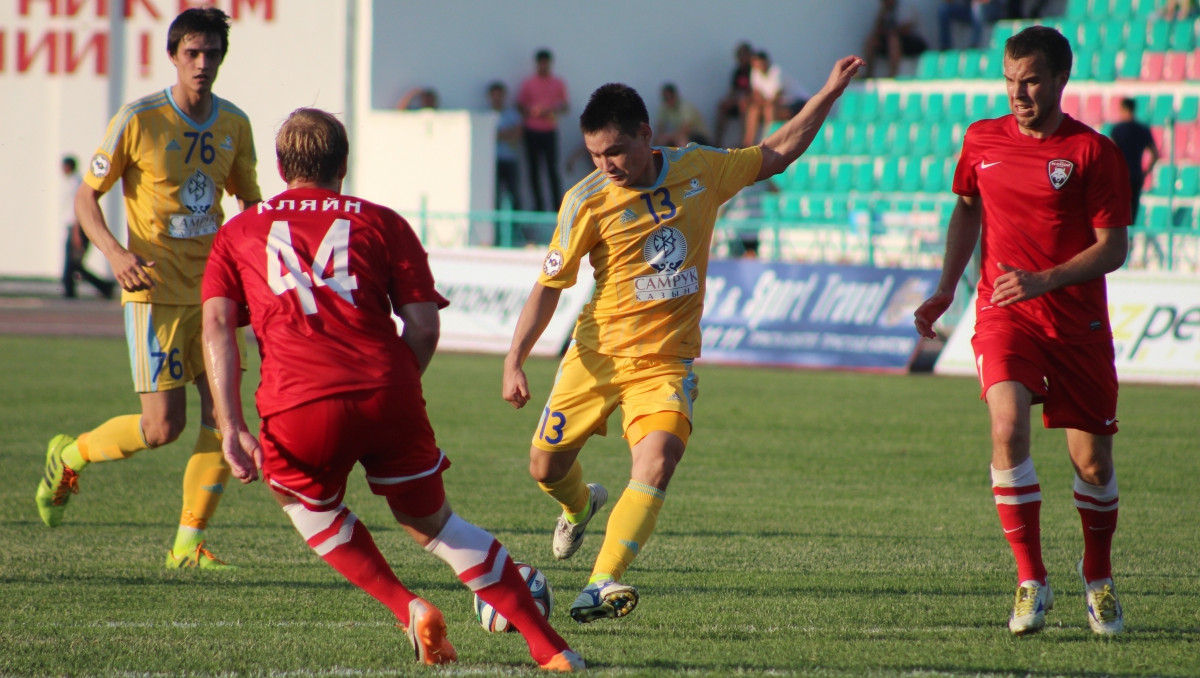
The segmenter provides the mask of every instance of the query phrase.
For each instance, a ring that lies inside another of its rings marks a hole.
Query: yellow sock
[[[655,527],[658,514],[665,501],[665,492],[654,487],[631,480],[611,512],[604,541],[594,567],[591,581],[608,575],[615,580],[620,579],[648,540]]]
[[[88,433],[81,434],[75,444],[64,450],[64,461],[68,466],[77,471],[88,463],[113,461],[126,459],[148,448],[141,429],[141,415],[124,415],[110,419]]]
[[[583,480],[583,474],[581,465],[577,458],[564,478],[552,483],[538,483],[539,487],[547,494],[560,503],[569,521],[574,523],[587,517],[586,515],[579,515],[589,508],[589,491]]]
[[[230,470],[221,450],[221,437],[216,430],[202,425],[196,443],[185,472],[183,486],[183,506],[178,530],[173,550],[177,556],[194,550],[203,542],[208,521],[216,511],[224,490],[225,484],[230,476]]]

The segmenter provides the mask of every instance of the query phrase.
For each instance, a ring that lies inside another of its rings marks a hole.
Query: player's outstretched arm
[[[240,392],[241,371],[240,356],[235,335],[238,319],[238,306],[235,301],[222,297],[213,297],[203,303],[203,329],[204,359],[209,386],[213,397],[218,425],[223,437],[222,444],[224,455],[232,470],[232,475],[244,483],[254,482],[262,465],[262,451],[257,439],[249,432],[244,420]]]
[[[857,56],[847,56],[836,62],[826,82],[820,91],[807,102],[801,111],[761,142],[763,157],[762,166],[756,180],[760,181],[781,173],[809,147],[829,113],[833,105],[865,62]]]
[[[440,321],[439,310],[436,302],[422,302],[401,305],[395,311],[404,323],[401,337],[409,346],[416,357],[421,375],[422,375],[434,356],[440,337]]]
[[[559,302],[562,290],[535,283],[518,319],[510,350],[505,358],[503,371],[502,398],[518,409],[524,406],[530,398],[527,380],[523,368],[523,363],[551,320]]]
[[[927,338],[937,337],[932,325],[945,313],[953,301],[958,284],[972,256],[980,233],[982,205],[978,198],[959,196],[948,225],[946,250],[939,284],[933,295],[923,302],[914,313],[914,323],[919,334]]]
[[[85,183],[81,183],[74,200],[74,207],[79,224],[89,239],[105,256],[117,282],[124,290],[133,292],[152,288],[155,284],[145,269],[154,265],[126,249],[115,237],[109,229],[99,203],[101,193]]]

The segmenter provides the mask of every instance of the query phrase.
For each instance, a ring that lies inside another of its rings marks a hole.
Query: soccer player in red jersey
[[[1000,521],[1015,556],[1019,582],[1009,628],[1017,636],[1042,630],[1053,599],[1041,553],[1039,512],[1042,498],[1030,451],[1030,405],[1042,403],[1046,428],[1065,428],[1069,455],[1076,472],[1073,495],[1083,525],[1084,553],[1077,567],[1084,581],[1088,623],[1096,634],[1115,634],[1123,629],[1122,609],[1114,593],[1110,557],[1119,497],[1113,461],[1113,435],[1117,430],[1117,378],[1104,275],[1122,266],[1128,251],[1127,228],[1131,222],[1127,169],[1118,148],[1107,138],[1062,112],[1060,103],[1073,61],[1069,41],[1053,28],[1033,26],[1007,40],[1003,72],[1012,114],[969,126],[952,186],[959,199],[949,222],[945,260],[938,290],[915,311],[915,328],[925,337],[934,338],[933,324],[946,311],[981,234],[981,267],[973,348],[992,429],[992,486]]]
[[[519,628],[532,655],[543,669],[568,672],[584,668],[584,662],[546,622],[503,545],[489,533],[457,516],[446,501],[441,474],[451,464],[436,444],[422,396],[421,375],[432,358],[439,336],[438,310],[449,303],[435,290],[425,251],[406,221],[390,209],[341,193],[349,146],[345,129],[333,115],[314,109],[299,109],[290,115],[277,134],[278,167],[288,190],[233,220],[218,232],[204,276],[202,292],[206,365],[224,439],[222,448],[236,478],[248,484],[261,474],[288,517],[315,552],[346,578],[388,607],[404,627],[419,661],[436,665],[457,660],[441,611],[403,586],[375,545],[367,529],[343,502],[348,472],[361,462],[373,493],[384,496],[397,520],[423,548],[450,564],[463,583]],[[250,433],[241,413],[239,355],[234,332],[246,308],[262,354],[262,379],[255,398],[262,424],[259,439]],[[403,320],[403,331],[398,335],[391,313]]]

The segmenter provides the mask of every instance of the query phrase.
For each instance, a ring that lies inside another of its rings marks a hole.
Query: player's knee
[[[187,420],[183,417],[150,418],[143,416],[141,424],[143,436],[147,445],[153,449],[173,442],[179,438],[185,427]]]
[[[1019,448],[1028,448],[1030,437],[1029,428],[1019,425],[1016,420],[999,419],[992,422],[992,440],[995,447],[1012,449]]]
[[[576,455],[565,453],[553,453],[536,448],[532,448],[530,454],[529,474],[534,480],[540,483],[553,483],[565,477],[570,470]]]

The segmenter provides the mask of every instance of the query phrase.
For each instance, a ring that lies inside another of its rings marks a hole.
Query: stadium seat
[[[1163,77],[1163,70],[1165,59],[1165,53],[1158,51],[1147,51],[1142,56],[1142,63],[1138,78],[1143,81],[1154,82],[1161,81]]]
[[[1134,0],[1111,0],[1109,4],[1107,15],[1112,18],[1127,20],[1131,20],[1136,16],[1134,8]]]
[[[974,49],[965,49],[961,51],[958,70],[958,76],[965,79],[979,79],[984,77],[986,71],[985,56],[986,53],[982,50]]]
[[[944,119],[946,108],[946,95],[941,92],[932,92],[925,95],[923,103],[923,114],[921,120],[926,124],[939,122]]]
[[[1173,191],[1175,176],[1175,168],[1169,165],[1159,164],[1154,169],[1150,182],[1149,190],[1147,192],[1151,195],[1167,195]]]
[[[1064,113],[1076,119],[1081,119],[1082,113],[1082,99],[1078,94],[1066,92],[1062,95],[1061,103],[1061,107]]]
[[[1151,229],[1156,230],[1165,230],[1171,226],[1171,219],[1170,208],[1164,204],[1155,204],[1143,206],[1143,223]]]
[[[1134,10],[1134,15],[1136,20],[1146,20],[1153,16],[1157,10],[1161,0],[1137,0]]]
[[[781,181],[778,182],[782,191],[805,191],[808,187],[811,168],[809,163],[805,161],[798,161],[791,164],[782,175]]]
[[[1153,97],[1151,104],[1147,112],[1147,116],[1150,125],[1159,126],[1165,125],[1168,121],[1173,120],[1175,115],[1174,98],[1174,94],[1158,94]]]
[[[1092,67],[1095,57],[1095,53],[1089,48],[1080,46],[1074,53],[1070,78],[1075,81],[1092,80]]]
[[[1074,44],[1077,49],[1085,49],[1092,51],[1099,49],[1103,46],[1104,22],[1091,20],[1091,21],[1080,21],[1076,27]]]
[[[1120,79],[1136,79],[1140,78],[1143,50],[1129,46],[1117,53],[1117,77]]]
[[[965,94],[961,92],[955,92],[950,94],[946,102],[946,106],[944,120],[951,123],[964,121],[968,120],[967,107],[967,99]]]
[[[1124,20],[1116,19],[1110,19],[1102,22],[1098,22],[1101,27],[1101,47],[1110,52],[1123,48],[1128,44],[1127,34],[1140,32],[1130,28],[1130,23]],[[1140,28],[1144,29],[1144,24],[1135,24]],[[1143,38],[1143,45],[1145,30],[1140,31]]]
[[[1187,59],[1185,71],[1185,79],[1193,81],[1200,81],[1200,46],[1190,53]]]
[[[977,93],[972,95],[967,119],[974,120],[991,117],[991,103],[992,95],[985,93]]]
[[[837,117],[848,122],[853,122],[862,120],[862,99],[867,95],[862,89],[856,88],[847,88],[839,99],[839,107],[837,113]]]
[[[853,189],[855,180],[856,163],[850,160],[843,160],[838,162],[834,171],[834,177],[832,190],[837,193],[846,193]]]
[[[1100,82],[1113,82],[1117,77],[1117,68],[1114,56],[1115,52],[1111,50],[1101,49],[1092,54],[1092,67],[1091,76],[1092,80]]]
[[[1065,9],[1065,16],[1072,19],[1076,19],[1080,20],[1087,19],[1091,11],[1091,0],[1068,0]]]
[[[832,186],[832,166],[830,162],[825,160],[818,160],[813,163],[809,180],[809,189],[818,192],[824,192],[830,190]]]
[[[929,157],[924,160],[922,183],[922,190],[929,192],[937,192],[950,190],[950,181],[947,175],[947,166],[949,161],[941,157]]]
[[[942,52],[930,49],[923,52],[918,56],[915,74],[917,79],[924,80],[933,80],[938,78]]]
[[[915,157],[908,157],[903,160],[900,181],[900,190],[909,193],[917,192],[923,190],[923,160]]]
[[[900,185],[900,158],[893,156],[882,158],[876,186],[880,191],[891,192],[898,190]]]
[[[890,139],[888,138],[889,128],[887,124],[882,122],[877,122],[870,125],[868,132],[869,139],[868,144],[868,153],[874,157],[881,157],[890,153]]]
[[[1008,38],[1012,37],[1017,31],[1017,22],[1005,20],[993,22],[990,40],[990,45],[994,47],[1003,47]]]
[[[853,191],[869,192],[874,191],[875,187],[875,169],[873,160],[859,162],[855,166]]]
[[[1104,121],[1106,116],[1104,108],[1104,96],[1098,93],[1091,93],[1084,97],[1080,120],[1086,124],[1093,127],[1097,127]]]
[[[868,152],[868,134],[866,129],[866,125],[858,122],[849,122],[842,120],[840,121],[844,128],[845,132],[844,145],[840,150],[834,148],[833,154],[854,155],[860,155]]]
[[[920,92],[911,92],[904,98],[901,115],[901,120],[905,122],[915,123],[924,119],[925,114],[923,97]]]
[[[933,132],[933,152],[944,157],[956,153],[961,145],[962,137],[968,123],[962,122],[958,123],[946,123],[936,127]]]
[[[1200,196],[1200,166],[1195,165],[1178,166],[1175,189],[1175,195],[1180,196],[1189,197]]]
[[[914,125],[912,130],[910,151],[913,156],[922,156],[927,155],[933,152],[933,146],[932,129],[939,127],[943,123],[936,122]]]
[[[1008,98],[1006,94],[999,94],[992,97],[991,108],[991,117],[995,118],[1004,116],[1010,114],[1011,110]]]
[[[1172,22],[1158,20],[1160,21],[1151,21],[1146,24],[1147,28],[1145,49],[1151,51],[1164,51],[1169,48],[1171,40]]]
[[[1192,138],[1195,128],[1195,123],[1191,122],[1181,122],[1175,124],[1173,128],[1173,151],[1176,162],[1186,162],[1193,159],[1190,156],[1190,147],[1193,142]]]
[[[1164,54],[1164,61],[1162,73],[1162,80],[1168,82],[1182,82],[1186,77],[1188,52],[1183,52],[1169,51]]]
[[[894,121],[900,119],[901,113],[901,96],[899,92],[890,92],[885,94],[882,101],[878,119],[884,121]]]
[[[1190,20],[1186,21],[1175,21],[1171,29],[1168,48],[1173,51],[1185,52],[1190,51],[1197,46],[1195,33],[1200,25],[1200,20]]]

